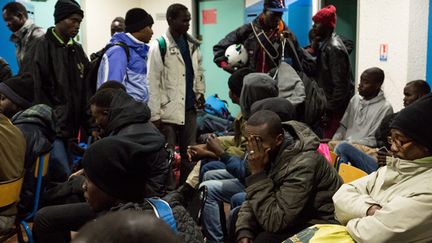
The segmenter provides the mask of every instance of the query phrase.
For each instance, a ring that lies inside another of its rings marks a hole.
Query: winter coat
[[[111,80],[121,82],[125,87],[128,94],[132,96],[136,100],[142,102],[147,103],[149,98],[148,90],[147,69],[147,57],[149,50],[149,46],[133,37],[130,33],[118,32],[111,37],[110,44],[115,44],[121,42],[125,43],[128,47],[129,53],[129,62],[124,47],[116,45],[108,49],[103,56],[98,70],[97,87],[98,88],[105,82]]]
[[[8,63],[2,58],[0,56],[0,83],[8,79],[12,76],[12,72],[10,68]]]
[[[259,232],[263,230],[267,232],[278,233],[297,232],[313,224],[334,222],[334,208],[331,198],[340,186],[342,182],[335,169],[330,166],[323,156],[316,151],[319,145],[319,138],[304,124],[295,121],[283,122],[285,130],[294,137],[294,141],[288,144],[286,138],[275,159],[270,162],[270,168],[266,171],[246,177],[246,200],[241,207],[236,225],[237,240],[246,237],[254,239]]]
[[[24,169],[24,163],[26,143],[25,139],[22,133],[18,128],[13,125],[9,119],[0,113],[0,162],[0,182],[4,182],[15,179],[19,178],[22,176]],[[0,209],[0,216],[12,216],[16,214],[16,208],[15,204],[1,208]]]
[[[163,196],[166,192],[166,188],[171,169],[167,159],[167,153],[165,149],[165,138],[153,124],[149,122],[150,116],[150,110],[146,104],[137,101],[124,92],[120,91],[115,94],[115,95],[112,101],[108,117],[108,125],[104,132],[107,136],[122,136],[143,146],[149,147],[146,151],[155,151],[154,156],[153,157],[143,158],[143,162],[150,163],[149,167],[153,170],[145,173],[149,176],[149,180],[146,186],[146,195],[153,196]]]
[[[88,63],[87,57],[80,44],[71,39],[69,43],[65,43],[58,38],[54,32],[54,26],[48,29],[46,34],[38,40],[33,63],[31,69],[33,74],[35,90],[34,104],[46,104],[52,107],[57,127],[57,137],[65,139],[77,137],[79,128],[83,123],[88,121],[86,114],[87,101],[90,94],[90,85],[84,82],[84,71],[85,67]]]
[[[248,68],[257,72],[264,72],[262,70],[257,70],[257,61],[261,59],[260,54],[263,54],[262,48],[254,34],[251,24],[254,25],[258,32],[262,30],[261,20],[260,22],[261,15],[253,19],[252,23],[245,24],[228,34],[213,47],[214,58],[213,60],[219,67],[223,61],[226,61],[225,52],[228,47],[233,44],[243,44],[248,54]],[[264,70],[265,73],[278,66],[282,55],[282,46],[279,34],[271,39],[272,42],[275,48],[278,52],[278,56],[272,60],[269,55],[265,55],[265,62],[268,70]],[[292,50],[288,44],[285,45],[285,58],[291,58],[291,63],[295,70],[300,70],[300,64],[296,62]],[[301,62],[302,62],[302,51],[293,32],[282,22],[283,26],[283,31],[290,32],[294,39],[293,43]]]
[[[52,110],[48,105],[40,104],[29,108],[16,114],[12,118],[12,123],[21,130],[25,138],[27,146],[26,145],[25,162],[24,166],[25,170],[24,181],[20,197],[20,209],[28,212],[32,209],[33,205],[35,186],[35,179],[34,175],[35,169],[35,164],[37,157],[50,151],[52,147],[52,143],[55,138],[55,126],[52,115]]]
[[[317,56],[317,68],[315,80],[317,81],[319,86],[324,90],[327,100],[327,111],[343,112],[346,108],[351,98],[354,94],[354,80],[348,53],[345,46],[339,36],[334,34],[323,42],[320,46]]]
[[[152,114],[151,121],[160,120],[165,123],[181,125],[185,125],[186,83],[186,69],[184,61],[179,48],[176,43],[169,30],[163,36],[166,43],[166,53],[163,61],[158,40],[153,41],[150,48],[149,67],[149,83],[150,97],[149,104]],[[205,81],[202,64],[202,58],[199,46],[199,41],[186,33],[193,70],[194,77],[193,84],[193,90],[197,99],[204,95],[205,89]]]
[[[196,224],[193,219],[182,205],[172,197],[168,197],[163,198],[170,206],[172,210],[176,223],[178,235],[181,239],[181,242],[190,243],[199,243],[204,242],[202,232]],[[137,210],[135,211],[154,211],[153,207],[146,201],[142,203],[130,203],[122,204],[111,209],[110,211]]]
[[[404,160],[396,158],[387,157],[387,166],[382,167],[373,173],[348,184],[344,184],[336,193],[333,197],[336,218],[344,225],[351,236],[355,241],[361,243],[365,242],[370,243],[393,242],[432,242],[432,232],[430,229],[432,225],[432,185],[431,181],[432,175],[432,157],[428,157],[412,161]],[[375,204],[383,207],[370,217],[366,215],[369,208]]]
[[[26,71],[28,65],[30,65],[32,59],[35,51],[35,46],[36,40],[44,35],[45,31],[40,27],[36,25],[29,19],[27,19],[23,26],[17,31],[10,36],[11,42],[15,43],[16,49],[16,55],[18,62],[19,67],[21,72]]]

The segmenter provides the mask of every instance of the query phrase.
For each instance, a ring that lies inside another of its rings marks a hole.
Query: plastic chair
[[[344,183],[349,183],[362,177],[367,176],[367,173],[353,166],[349,165],[345,163],[340,163],[338,172],[342,179],[343,179]]]
[[[23,176],[20,177],[15,179],[13,179],[8,181],[0,182],[0,208],[8,206],[14,204],[19,201],[19,198],[23,182]],[[10,230],[12,231],[4,235],[0,236],[0,242],[4,242],[5,241],[14,235],[17,231],[18,230]]]
[[[26,233],[28,240],[28,242],[32,243],[34,242],[31,230],[28,224],[28,221],[32,220],[34,216],[39,208],[39,204],[40,196],[42,189],[42,183],[43,177],[47,174],[49,157],[49,153],[43,155],[40,155],[38,158],[35,165],[35,171],[34,175],[37,181],[36,182],[36,186],[34,196],[34,202],[32,211],[25,216],[24,218],[19,221],[19,224],[22,225]],[[18,236],[19,242],[24,242],[21,230],[18,231]]]
[[[331,151],[330,152],[331,160],[330,162],[331,166],[336,167],[338,165],[339,157],[335,152]]]

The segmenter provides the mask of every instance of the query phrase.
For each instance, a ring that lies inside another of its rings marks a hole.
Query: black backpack
[[[303,70],[295,48],[291,40],[287,39],[287,41],[292,49],[297,62],[299,65],[302,71],[298,72],[299,76],[303,82],[305,87],[305,93],[306,97],[304,103],[304,122],[312,127],[318,124],[322,119],[325,114],[327,105],[327,101],[323,88],[319,87],[316,81],[310,77],[305,74]]]
[[[85,82],[90,85],[90,90],[93,95],[96,91],[97,81],[97,77],[100,64],[103,56],[106,51],[113,46],[117,45],[123,47],[126,53],[128,63],[130,57],[129,48],[126,43],[122,42],[118,42],[113,44],[112,43],[108,44],[103,48],[100,50],[96,52],[91,54],[90,58],[91,60],[89,64],[87,65],[85,75]]]

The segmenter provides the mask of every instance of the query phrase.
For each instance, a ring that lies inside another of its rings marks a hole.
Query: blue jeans
[[[202,160],[201,165],[199,176],[199,180],[200,182],[204,181],[204,176],[206,173],[207,172],[213,170],[225,169],[226,167],[225,163],[224,163],[220,161],[214,161]]]
[[[351,165],[355,167],[360,169],[369,174],[377,170],[378,169],[378,165],[375,159],[374,158],[359,150],[350,144],[346,142],[341,142],[335,147],[334,151],[340,158],[341,162],[346,163],[351,163]]]
[[[211,243],[216,242],[224,242],[224,236],[223,229],[221,223],[221,217],[219,208],[219,204],[223,202],[230,202],[232,196],[237,193],[244,191],[244,186],[228,172],[222,169],[223,170],[212,170],[207,172],[204,176],[203,181],[199,186],[207,186],[208,190],[207,200],[204,206],[202,217],[204,227],[206,232],[207,242]]]
[[[62,182],[67,181],[72,172],[69,163],[69,157],[67,149],[62,139],[55,139],[52,145],[52,149],[50,153],[49,164],[49,172],[48,172],[50,180],[57,182]]]

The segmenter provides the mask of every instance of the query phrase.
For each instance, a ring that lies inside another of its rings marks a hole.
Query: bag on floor
[[[291,237],[282,242],[285,243],[335,243],[333,242],[342,243],[356,243],[351,237],[347,231],[345,226],[340,225],[328,224],[318,224],[305,229]]]

